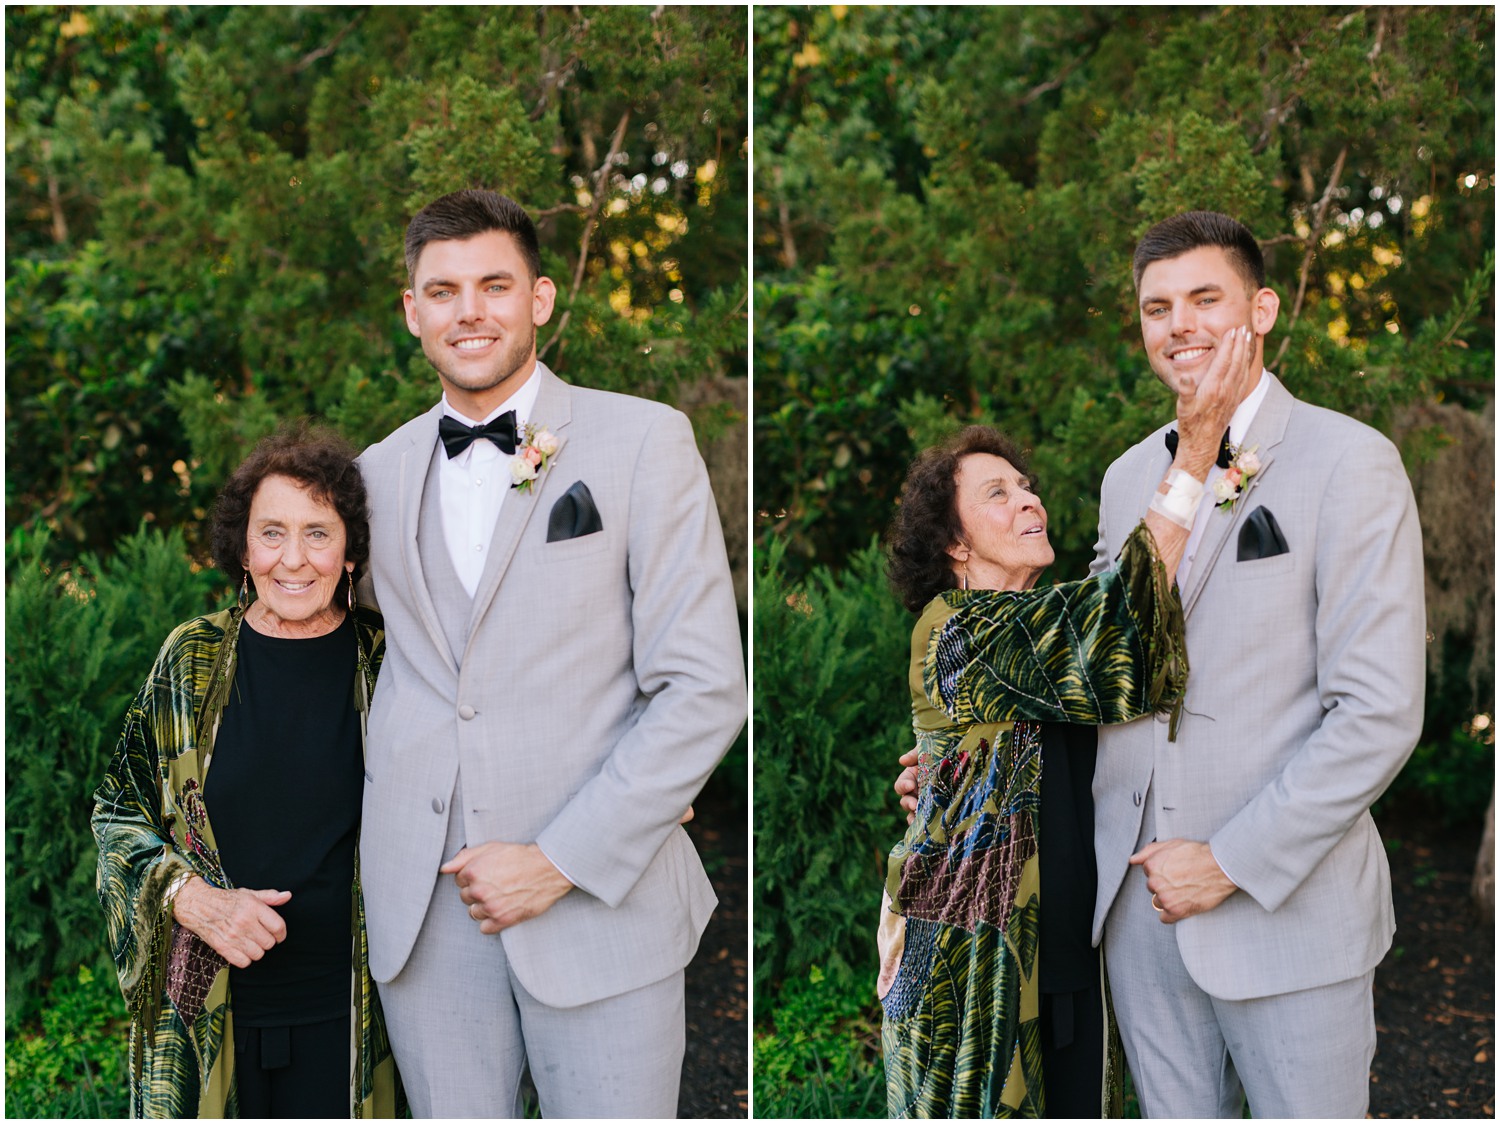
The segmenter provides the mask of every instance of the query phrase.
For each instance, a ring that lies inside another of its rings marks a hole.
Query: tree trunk
[[[1495,917],[1495,805],[1494,790],[1492,785],[1492,796],[1486,817],[1485,827],[1479,849],[1471,887],[1471,897],[1486,925],[1493,924]]]

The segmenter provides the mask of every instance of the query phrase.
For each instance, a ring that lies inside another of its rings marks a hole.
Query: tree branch
[[[583,232],[577,265],[574,274],[567,308],[560,319],[557,329],[538,355],[538,359],[543,359],[562,338],[571,318],[572,307],[584,279],[592,236],[606,197],[609,174],[621,149],[631,116],[631,109],[627,107],[617,124],[608,153],[594,175],[593,196]]]
[[[52,160],[52,142],[50,137],[43,137],[41,141],[41,149],[46,173],[48,200],[51,213],[53,239],[55,244],[62,244],[67,241],[69,232],[60,199],[60,187]]]
[[[286,73],[291,74],[301,73],[317,61],[334,53],[338,46],[354,27],[363,18],[364,10],[357,14],[325,45],[310,52],[297,62],[287,69]]]
[[[1298,288],[1286,334],[1271,365],[1278,368],[1290,344],[1292,333],[1303,306],[1312,263],[1329,207],[1336,192],[1345,164],[1349,149],[1346,143],[1337,158],[1332,172],[1315,212],[1312,228],[1306,240],[1306,249],[1300,272]]]

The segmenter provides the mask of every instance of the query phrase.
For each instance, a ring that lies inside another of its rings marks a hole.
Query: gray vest
[[[423,571],[442,628],[456,663],[461,663],[469,636],[469,621],[474,599],[468,594],[454,569],[444,535],[440,502],[440,466],[438,446],[434,443],[419,510],[417,542]]]

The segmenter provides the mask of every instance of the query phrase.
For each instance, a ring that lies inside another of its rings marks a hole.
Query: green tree
[[[1168,412],[1168,399],[1143,362],[1128,261],[1135,239],[1154,220],[1193,206],[1236,213],[1261,239],[1284,310],[1268,358],[1300,395],[1388,427],[1398,406],[1442,398],[1479,406],[1492,386],[1493,14],[1488,8],[1107,8],[871,9],[757,9],[755,419],[758,456],[754,491],[760,526],[790,535],[789,566],[837,562],[887,521],[904,462],[915,450],[902,404],[931,399],[951,422],[992,419],[1034,448],[1061,545],[1058,574],[1077,573],[1090,553],[1101,469]]]
[[[1428,622],[1436,629],[1425,741],[1396,787],[1470,821],[1488,797],[1471,779],[1493,771],[1493,494],[1479,450],[1493,444],[1494,16],[1486,7],[865,7],[755,8],[754,344],[755,537],[758,561],[755,652],[757,1044],[785,1088],[756,1091],[787,1114],[857,1115],[879,1110],[837,1090],[864,1090],[879,1070],[872,1042],[875,904],[895,826],[880,828],[904,734],[890,735],[905,713],[905,646],[874,601],[895,605],[865,548],[889,520],[910,457],[962,423],[992,422],[1031,448],[1059,556],[1052,577],[1078,577],[1093,555],[1100,479],[1111,461],[1170,416],[1171,404],[1143,357],[1129,258],[1149,224],[1185,208],[1236,214],[1258,237],[1283,308],[1266,360],[1299,396],[1367,420],[1397,440],[1417,485],[1428,549]],[[828,905],[857,884],[869,913]],[[846,1056],[857,1041],[865,1050],[845,1081]]]
[[[7,373],[7,522],[55,529],[54,555],[107,547],[144,517],[183,529],[196,549],[198,521],[227,470],[281,417],[321,414],[363,444],[431,402],[436,380],[400,316],[403,225],[426,200],[459,187],[486,185],[514,196],[539,217],[545,268],[559,283],[559,308],[540,339],[544,359],[565,378],[675,400],[684,383],[745,369],[744,235],[747,194],[744,18],[730,8],[320,8],[35,8],[7,12]]]

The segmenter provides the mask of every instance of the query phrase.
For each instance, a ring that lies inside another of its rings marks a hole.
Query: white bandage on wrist
[[[1191,530],[1197,511],[1205,491],[1203,483],[1182,470],[1174,469],[1167,474],[1166,481],[1169,490],[1165,495],[1158,491],[1152,498],[1148,508],[1180,527]]]

